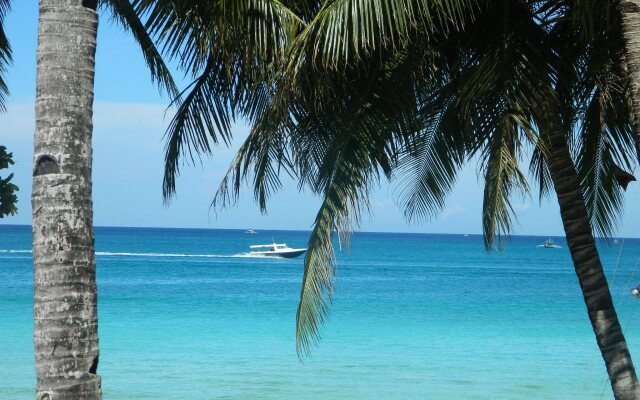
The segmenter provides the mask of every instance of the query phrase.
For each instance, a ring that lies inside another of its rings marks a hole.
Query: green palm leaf
[[[441,108],[432,112],[425,129],[417,133],[414,139],[409,144],[399,158],[398,165],[394,174],[398,183],[398,199],[400,206],[404,211],[405,217],[410,221],[418,221],[434,217],[444,207],[446,196],[452,189],[456,179],[457,174],[465,159],[465,147],[462,129],[456,108],[451,105],[449,101],[438,98],[436,102]]]
[[[385,48],[400,48],[407,44],[411,38],[411,33],[415,31],[428,32],[446,32],[461,26],[478,7],[478,0],[441,0],[437,1],[415,0],[375,0],[371,1],[351,0],[334,0],[324,2],[314,18],[298,36],[293,44],[290,68],[296,69],[309,62],[333,68],[358,62],[361,58]]]
[[[0,111],[6,111],[6,97],[9,93],[8,85],[5,79],[5,75],[7,71],[7,67],[12,63],[11,47],[7,36],[4,29],[4,19],[10,8],[11,0],[0,0]]]
[[[268,106],[272,88],[268,82],[273,79],[274,64],[281,61],[289,43],[304,23],[284,2],[271,0],[233,1],[206,1],[164,0],[153,2],[138,0],[135,4],[146,17],[146,26],[156,40],[162,44],[162,50],[168,57],[178,59],[182,69],[194,79],[192,84],[181,94],[185,97],[176,99],[177,111],[166,133],[167,139],[165,173],[163,188],[164,197],[167,201],[175,192],[175,182],[180,169],[180,158],[186,155],[191,162],[202,154],[210,154],[213,145],[231,143],[231,124],[238,115],[248,116],[252,120],[265,111]]]
[[[631,166],[631,162],[627,155],[634,152],[634,137],[632,128],[629,123],[630,119],[617,115],[622,111],[631,112],[623,103],[609,105],[603,104],[604,96],[600,90],[594,96],[585,116],[585,120],[581,130],[579,146],[576,152],[576,166],[580,176],[586,203],[591,219],[592,226],[598,235],[608,237],[613,234],[619,223],[623,209],[624,201],[623,189],[615,175],[615,169],[621,166],[629,170]]]
[[[371,159],[366,146],[361,145],[363,137],[356,135],[344,135],[348,137],[341,140],[336,140],[326,153],[325,161],[320,169],[320,176],[327,179],[318,180],[317,184],[325,187],[323,194],[324,198],[316,217],[308,244],[308,248],[304,263],[305,269],[296,320],[296,342],[298,354],[302,356],[308,354],[312,345],[320,339],[320,327],[325,320],[328,313],[328,305],[334,291],[333,285],[336,263],[333,247],[333,232],[337,231],[341,236],[341,242],[348,244],[348,235],[359,222],[361,210],[368,207],[368,191],[375,177]]]
[[[485,247],[492,248],[496,242],[500,248],[504,236],[509,234],[512,228],[512,218],[515,218],[515,212],[510,200],[511,193],[516,189],[525,194],[529,192],[528,184],[524,175],[520,170],[518,165],[522,146],[518,133],[518,125],[510,115],[505,115],[493,134],[492,139],[483,153],[485,186],[483,204],[483,227]]]

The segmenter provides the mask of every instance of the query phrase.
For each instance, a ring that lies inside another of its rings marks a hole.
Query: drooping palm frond
[[[624,58],[624,45],[618,13],[607,14],[607,10],[600,10],[600,15],[591,15],[591,27],[594,31],[587,35],[578,36],[573,48],[578,50],[578,56],[575,63],[577,80],[576,85],[580,90],[579,95],[574,96],[574,105],[577,122],[574,129],[572,154],[581,182],[581,186],[594,233],[600,236],[607,237],[613,234],[618,225],[623,212],[624,204],[623,188],[616,176],[623,169],[631,171],[634,165],[635,138],[631,124],[632,116],[631,103],[628,96],[630,91],[629,78]],[[585,7],[582,1],[574,0],[581,7]],[[603,4],[600,8],[612,6]]]
[[[547,158],[543,149],[544,144],[542,140],[539,140],[533,147],[529,168],[529,172],[537,184],[538,188],[538,199],[541,204],[543,199],[544,198],[551,194],[553,190],[553,185],[549,168],[546,160]]]
[[[617,227],[623,211],[624,201],[623,188],[616,178],[616,169],[620,167],[631,171],[632,165],[630,156],[634,150],[634,137],[629,117],[621,114],[630,113],[630,109],[624,104],[624,96],[618,95],[614,97],[619,100],[612,104],[605,99],[606,95],[599,89],[594,96],[585,114],[585,118],[579,134],[579,144],[576,150],[576,167],[580,177],[586,204],[590,216],[593,229],[599,236],[608,237],[612,235]]]
[[[515,213],[511,204],[510,195],[515,189],[525,194],[529,192],[528,182],[518,166],[526,143],[535,148],[540,143],[532,123],[531,113],[538,99],[554,96],[551,88],[557,66],[553,63],[558,59],[549,47],[545,46],[547,34],[543,26],[536,22],[536,9],[525,2],[515,1],[498,2],[477,17],[473,24],[454,39],[455,49],[448,52],[463,51],[468,55],[458,59],[459,67],[453,69],[451,86],[456,94],[467,134],[467,156],[481,155],[485,185],[483,209],[483,226],[485,245],[488,250],[496,243],[500,246],[503,237],[509,234]]]
[[[324,173],[328,175],[323,201],[317,214],[309,240],[299,304],[296,316],[296,343],[298,354],[302,356],[307,355],[312,347],[320,339],[320,327],[325,320],[328,313],[328,303],[333,295],[333,284],[336,266],[333,245],[333,234],[335,230],[342,235],[342,241],[348,241],[348,235],[358,223],[362,207],[368,206],[368,189],[371,184],[371,160],[356,138],[352,137],[327,152],[332,162],[322,168]]]
[[[296,334],[298,355],[303,356],[309,353],[311,347],[320,338],[320,326],[327,316],[329,303],[333,293],[333,281],[335,273],[335,259],[333,249],[333,231],[337,232],[342,243],[348,244],[349,234],[358,225],[361,213],[369,208],[369,190],[378,180],[381,172],[390,177],[391,170],[396,162],[394,158],[397,122],[389,116],[394,113],[384,116],[375,112],[376,108],[370,108],[371,103],[366,101],[354,111],[347,106],[345,115],[329,113],[312,117],[315,121],[299,121],[299,126],[310,134],[295,135],[300,138],[319,138],[314,143],[304,140],[294,148],[307,150],[298,154],[310,163],[301,163],[299,172],[312,191],[322,194],[323,201],[315,220],[305,260],[305,271],[297,315]],[[377,96],[371,96],[372,101]]]
[[[368,192],[371,185],[378,181],[380,173],[389,178],[396,163],[397,144],[403,143],[402,132],[415,132],[420,123],[416,118],[416,101],[413,76],[407,74],[404,68],[415,62],[405,53],[392,55],[381,65],[347,74],[349,80],[341,76],[325,77],[332,85],[334,93],[340,93],[335,102],[317,105],[305,94],[293,98],[286,113],[282,113],[277,105],[261,116],[254,126],[228,171],[214,199],[214,204],[223,206],[236,199],[241,182],[251,180],[257,203],[264,209],[267,196],[279,186],[278,175],[284,170],[298,178],[301,186],[321,196],[324,200],[317,215],[309,242],[297,321],[297,348],[301,357],[309,352],[311,345],[318,340],[320,325],[328,314],[328,305],[332,296],[335,265],[332,240],[334,230],[339,234],[343,243],[348,243],[349,232],[357,225],[362,211],[368,209]]]
[[[12,63],[11,47],[8,38],[4,29],[4,19],[9,11],[10,10],[11,0],[0,0],[0,111],[6,111],[6,98],[10,92],[7,84],[5,75],[7,71],[7,67]]]
[[[410,221],[420,221],[435,217],[444,206],[446,197],[453,187],[456,180],[457,174],[465,159],[465,145],[462,133],[462,127],[456,108],[451,105],[451,101],[443,101],[439,98],[435,101],[440,108],[427,113],[429,117],[426,128],[418,133],[401,154],[394,175],[398,177],[398,202],[406,218]]]
[[[231,124],[233,116],[229,114],[230,94],[225,90],[218,90],[221,84],[227,83],[228,77],[222,63],[212,55],[203,72],[191,85],[186,95],[180,100],[176,113],[171,121],[167,130],[167,140],[165,154],[165,170],[163,186],[163,196],[167,201],[175,191],[176,178],[180,171],[180,155],[188,155],[192,163],[202,153],[210,154],[212,150],[211,142],[217,146],[219,138],[226,144],[231,143]]]
[[[178,59],[180,67],[195,80],[184,92],[184,98],[176,101],[177,111],[166,133],[167,139],[165,173],[163,188],[165,201],[175,193],[175,182],[180,169],[181,157],[187,156],[189,161],[203,154],[210,154],[212,146],[220,142],[228,144],[231,138],[231,124],[237,115],[248,116],[253,121],[268,105],[275,64],[282,60],[289,43],[305,22],[284,2],[273,0],[231,1],[210,1],[162,0],[153,2],[146,0],[136,0],[136,6],[146,18],[146,26],[156,41],[162,43],[162,50],[168,57]]]
[[[525,175],[520,171],[519,162],[522,145],[518,133],[519,127],[510,115],[505,115],[493,134],[491,140],[483,151],[484,165],[484,177],[485,183],[483,203],[483,228],[485,248],[491,248],[496,244],[500,247],[504,236],[509,235],[512,229],[512,221],[516,216],[510,198],[513,191],[518,190],[524,194],[528,194],[529,188]]]
[[[251,176],[257,201],[264,206],[262,194],[271,183],[276,181],[282,167],[295,169],[297,176],[305,175],[303,181],[313,190],[323,196],[323,201],[314,223],[314,228],[309,239],[296,326],[297,350],[301,357],[309,353],[311,346],[320,338],[320,326],[328,315],[335,275],[335,258],[333,246],[333,234],[337,231],[343,243],[347,243],[349,234],[359,221],[361,210],[367,208],[369,187],[377,180],[377,164],[370,151],[380,151],[379,142],[371,140],[365,132],[350,129],[339,122],[317,116],[327,124],[300,121],[299,126],[286,126],[278,133],[261,126],[265,131],[253,130],[230,168],[235,170],[227,175],[232,185],[222,185],[218,193],[223,199],[231,190],[236,192],[241,180]],[[292,144],[293,137],[305,136],[305,144]],[[284,155],[283,144],[288,145],[288,152],[292,152],[292,156]],[[312,128],[314,132],[304,131]]]
[[[253,127],[232,161],[213,198],[211,206],[215,208],[222,208],[234,203],[238,200],[242,183],[247,180],[252,178],[253,182],[254,199],[264,214],[267,210],[267,201],[272,194],[281,188],[280,174],[285,170],[291,177],[295,167],[292,163],[289,148],[289,130],[285,127],[280,126],[272,119],[266,118]],[[267,127],[262,125],[271,124]]]

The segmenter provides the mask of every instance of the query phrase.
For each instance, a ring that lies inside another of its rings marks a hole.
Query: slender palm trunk
[[[640,0],[623,0],[618,4],[622,19],[622,29],[625,42],[627,67],[631,78],[632,99],[633,125],[636,138],[637,154],[640,159]]]
[[[601,354],[604,360],[615,398],[619,400],[640,400],[640,390],[631,357],[615,310],[605,274],[598,254],[582,192],[580,188],[578,177],[569,150],[560,119],[557,113],[548,112],[540,126],[541,133],[548,147],[548,164],[560,207],[560,211],[568,244],[589,316]]]
[[[34,286],[34,339],[37,381],[37,400],[101,399],[101,381],[96,372],[98,361],[97,305],[91,184],[92,148],[91,144],[94,68],[97,28],[95,1],[79,0],[40,0],[37,60],[36,127],[35,137],[32,203],[33,209],[33,234]]]

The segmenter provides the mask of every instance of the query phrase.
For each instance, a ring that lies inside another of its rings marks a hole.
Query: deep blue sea
[[[484,252],[481,236],[373,233],[354,234],[350,251],[338,252],[339,264],[336,295],[321,343],[302,364],[295,355],[295,315],[301,283],[303,260],[252,258],[240,256],[253,243],[285,242],[294,247],[305,246],[309,232],[263,231],[251,236],[240,230],[96,228],[99,304],[100,362],[98,371],[103,377],[104,399],[320,399],[324,400],[419,399],[549,399],[567,400],[612,398],[564,239],[554,238],[563,249],[536,248],[546,237],[513,237],[500,252]],[[0,399],[32,399],[34,394],[31,238],[30,227],[0,225]],[[640,282],[640,239],[621,239],[617,244],[601,242],[601,252],[617,307],[636,365],[640,365],[640,301],[633,298],[628,290]]]

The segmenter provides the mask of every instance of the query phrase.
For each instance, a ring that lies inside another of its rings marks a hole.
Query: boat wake
[[[222,254],[198,254],[176,253],[165,253],[145,252],[141,253],[129,252],[109,252],[97,251],[95,254],[100,257],[149,257],[172,258],[264,258],[264,256],[258,255],[254,255],[243,253],[226,255]],[[33,250],[24,250],[0,249],[0,253],[11,254],[31,254]]]
[[[133,257],[160,257],[164,258],[177,257],[184,257],[207,258],[219,258],[234,257],[231,255],[207,254],[197,254],[175,253],[155,253],[151,252],[145,253],[121,252],[103,252],[97,251],[95,256],[110,256]]]

